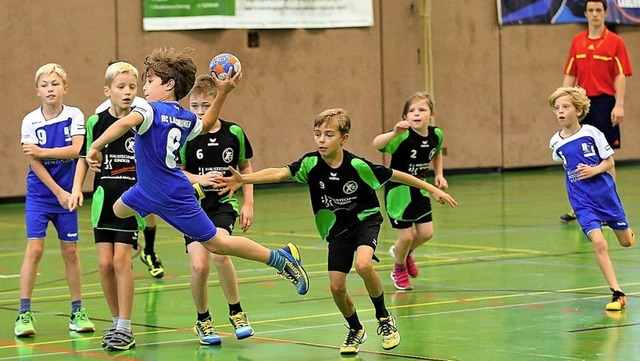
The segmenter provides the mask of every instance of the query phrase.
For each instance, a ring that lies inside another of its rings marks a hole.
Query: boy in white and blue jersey
[[[291,281],[300,295],[308,292],[308,277],[300,262],[300,256],[297,247],[291,243],[279,250],[271,250],[245,237],[231,236],[220,233],[199,204],[191,184],[178,165],[179,150],[186,141],[208,132],[216,121],[227,96],[235,87],[241,76],[240,72],[224,81],[215,80],[218,91],[214,102],[201,120],[195,114],[183,108],[178,101],[188,94],[195,82],[196,67],[187,50],[176,52],[172,49],[157,49],[145,58],[144,82],[143,91],[149,104],[134,108],[132,112],[111,125],[90,147],[86,159],[92,170],[99,170],[102,162],[101,150],[109,143],[131,129],[135,131],[135,152],[137,163],[136,169],[138,182],[121,196],[113,205],[116,216],[124,218],[137,214],[143,217],[151,213],[158,215],[185,235],[199,242],[208,250],[216,254],[238,256],[242,258],[263,262],[277,269],[281,276]]]
[[[566,185],[568,197],[582,230],[592,242],[598,263],[613,294],[612,299],[605,307],[610,311],[622,310],[626,304],[626,297],[619,286],[608,251],[608,246],[601,229],[604,221],[614,232],[621,246],[630,248],[635,242],[635,236],[626,219],[626,215],[617,192],[614,179],[609,172],[614,166],[613,151],[602,132],[590,125],[579,123],[589,111],[590,101],[584,89],[576,87],[560,87],[550,96],[549,102],[562,128],[550,141],[554,161],[562,162],[566,173]]]
[[[67,91],[66,72],[59,64],[49,63],[39,68],[36,73],[35,82],[37,93],[42,102],[42,106],[26,115],[22,122],[21,139],[23,150],[29,161],[29,171],[27,177],[25,212],[27,235],[27,245],[20,273],[20,303],[19,314],[15,324],[14,332],[17,337],[26,337],[35,335],[35,331],[31,309],[31,300],[38,266],[43,254],[45,236],[49,222],[53,223],[61,243],[61,251],[65,264],[66,274],[71,296],[71,319],[69,325],[70,330],[80,332],[94,332],[94,326],[88,318],[81,302],[81,269],[77,245],[78,237],[78,221],[77,212],[69,210],[67,205],[72,187],[76,161],[85,133],[83,113],[77,108],[63,104],[63,98]]]

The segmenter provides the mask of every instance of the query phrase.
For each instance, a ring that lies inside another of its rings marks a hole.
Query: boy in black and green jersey
[[[125,350],[135,346],[135,342],[131,329],[131,318],[134,288],[134,278],[131,263],[132,248],[137,248],[138,231],[144,228],[144,220],[138,216],[126,218],[119,218],[114,214],[113,205],[123,192],[136,183],[136,163],[134,155],[134,133],[130,131],[103,149],[103,166],[94,179],[94,188],[91,218],[97,251],[101,283],[104,295],[112,315],[114,324],[103,338],[102,345],[111,350]],[[117,62],[110,65],[106,70],[104,91],[111,101],[111,107],[87,119],[85,142],[80,152],[80,158],[84,158],[93,141],[99,137],[111,124],[130,113],[133,100],[137,92],[138,71],[131,64],[124,62]],[[69,208],[74,209],[83,204],[82,185],[89,168],[87,163],[82,159],[77,164],[72,193],[69,202]]]
[[[201,200],[201,206],[220,232],[231,235],[238,217],[242,232],[247,232],[253,221],[253,185],[243,186],[243,205],[239,206],[237,199],[226,196],[219,196],[213,186],[215,174],[228,174],[227,166],[236,168],[242,173],[250,173],[252,169],[250,159],[253,155],[251,144],[243,129],[233,122],[217,119],[210,131],[200,135],[189,141],[180,149],[181,168],[192,183],[200,185],[205,196]],[[211,253],[199,242],[185,235],[185,245],[190,261],[191,275],[190,279],[192,295],[197,310],[197,319],[194,329],[202,345],[218,345],[223,341],[216,331],[209,311],[208,300],[208,278],[210,271],[210,256],[218,272],[218,279],[228,304],[230,322],[234,328],[237,340],[244,339],[252,336],[254,332],[241,305],[235,268],[230,256]],[[201,119],[214,102],[217,93],[214,81],[209,74],[198,77],[189,95],[189,109]]]
[[[375,191],[390,180],[426,190],[440,203],[446,203],[453,207],[457,204],[451,196],[430,184],[408,174],[372,163],[343,149],[349,137],[351,122],[348,114],[342,109],[327,109],[318,115],[314,121],[314,137],[318,150],[306,154],[295,162],[281,168],[269,168],[248,174],[242,174],[230,168],[233,176],[220,178],[219,183],[226,185],[226,189],[232,193],[244,184],[257,184],[278,182],[291,179],[308,185],[317,228],[322,238],[328,242],[328,268],[331,292],[335,303],[348,323],[349,332],[339,352],[344,355],[357,354],[359,346],[368,339],[363,326],[359,320],[354,303],[346,288],[346,278],[355,260],[355,269],[362,279],[374,306],[383,348],[388,350],[397,346],[401,342],[395,319],[386,309],[381,281],[373,266],[372,259],[377,259],[374,254],[382,218],[379,202]]]

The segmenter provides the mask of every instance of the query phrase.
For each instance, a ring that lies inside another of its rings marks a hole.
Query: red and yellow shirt
[[[620,74],[631,77],[632,73],[631,66],[624,40],[618,35],[605,28],[601,37],[594,39],[588,38],[588,30],[581,32],[573,38],[568,58],[563,73],[577,77],[577,85],[585,89],[589,97],[606,94],[615,96],[614,81],[615,77]]]

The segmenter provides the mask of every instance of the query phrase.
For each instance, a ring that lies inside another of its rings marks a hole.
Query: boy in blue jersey
[[[383,220],[376,192],[383,184],[390,180],[422,189],[432,194],[438,202],[456,206],[456,202],[450,195],[428,183],[406,173],[372,163],[347,151],[343,147],[349,137],[351,123],[349,115],[342,109],[327,109],[318,115],[314,122],[314,136],[318,151],[307,153],[297,161],[281,168],[268,168],[253,173],[241,174],[231,167],[232,176],[219,179],[215,184],[225,184],[231,192],[246,184],[271,183],[291,179],[308,185],[317,228],[323,240],[328,242],[328,268],[330,287],[334,302],[348,323],[349,332],[340,350],[340,355],[353,355],[358,353],[360,344],[366,341],[367,335],[358,317],[354,303],[346,288],[346,278],[354,263],[356,271],[363,280],[374,307],[378,328],[377,332],[382,338],[382,347],[387,350],[392,349],[399,344],[400,338],[395,319],[386,309],[381,281],[372,263],[372,259],[377,260],[375,253],[380,226]]]
[[[236,168],[242,173],[250,173],[252,169],[250,159],[253,155],[251,144],[243,129],[239,125],[219,118],[209,132],[198,136],[184,145],[180,151],[182,169],[192,183],[201,185],[205,196],[201,201],[201,206],[220,232],[228,235],[232,234],[236,220],[239,216],[241,230],[245,233],[253,222],[253,185],[243,186],[243,203],[240,209],[237,199],[219,195],[212,186],[215,174],[228,174],[228,166]],[[210,253],[197,241],[185,236],[185,245],[189,256],[191,268],[191,290],[197,313],[195,329],[201,344],[218,345],[222,340],[217,334],[208,308],[208,290],[207,286],[210,269],[209,259]],[[237,339],[244,339],[253,335],[254,331],[248,321],[248,316],[241,306],[235,268],[230,257],[225,255],[212,254],[213,261],[218,273],[218,279],[228,304],[230,322],[234,329]],[[201,75],[197,80],[189,95],[190,110],[201,119],[215,100],[216,90],[214,80],[208,75]]]
[[[137,183],[122,195],[114,204],[114,211],[117,217],[125,218],[138,214],[143,217],[151,213],[156,214],[185,235],[199,242],[209,251],[218,254],[235,256],[265,263],[277,269],[279,275],[291,281],[299,294],[306,294],[309,286],[307,273],[301,265],[299,249],[291,243],[278,250],[271,250],[245,237],[231,236],[219,232],[199,204],[191,183],[178,165],[179,151],[186,141],[208,132],[215,123],[228,94],[233,90],[242,76],[240,72],[233,77],[220,81],[214,78],[218,92],[212,105],[201,120],[192,112],[183,108],[178,101],[187,95],[195,82],[196,66],[189,55],[189,48],[177,53],[174,49],[161,48],[155,50],[145,58],[144,83],[143,89],[145,97],[151,103],[134,108],[132,112],[109,127],[90,147],[86,159],[91,169],[99,171],[102,161],[101,150],[109,143],[118,138],[131,129],[135,131],[135,153],[137,164]]]
[[[577,87],[560,87],[550,95],[549,102],[562,129],[550,139],[553,160],[562,162],[566,175],[566,187],[569,200],[584,233],[589,237],[595,251],[598,264],[612,292],[612,299],[606,306],[607,311],[618,311],[626,307],[627,298],[619,286],[608,251],[608,245],[601,229],[603,221],[613,230],[621,246],[629,247],[635,244],[635,234],[629,226],[613,178],[609,172],[614,166],[613,151],[602,132],[593,126],[579,123],[589,113],[590,101],[584,89]]]
[[[139,217],[119,218],[113,213],[112,205],[119,196],[136,182],[136,167],[134,153],[134,133],[130,131],[121,137],[111,142],[102,152],[108,167],[104,167],[94,176],[94,190],[92,199],[91,220],[97,252],[100,277],[103,292],[113,320],[113,326],[109,328],[102,340],[102,346],[110,350],[126,350],[136,345],[131,328],[131,320],[134,291],[134,278],[131,261],[132,248],[137,248],[139,230],[143,228],[145,222]],[[131,112],[138,86],[138,70],[127,62],[116,62],[108,66],[105,75],[104,93],[108,98],[110,105],[87,120],[85,142],[80,152],[80,158],[84,158],[87,150],[95,138],[99,137],[110,125]],[[82,188],[88,169],[87,163],[82,160],[77,163],[73,189],[68,207],[73,210],[83,204]]]
[[[393,130],[376,136],[373,142],[374,147],[384,153],[392,154],[390,168],[402,171],[425,180],[431,163],[435,175],[433,184],[444,191],[449,186],[443,175],[442,146],[443,134],[440,128],[430,125],[434,112],[434,104],[431,95],[424,92],[416,92],[405,103],[401,121],[394,125]],[[394,182],[389,182],[385,187],[385,200],[386,210],[392,227],[397,230],[397,238],[390,250],[395,266],[390,274],[395,286],[398,290],[413,290],[409,277],[417,278],[419,271],[412,253],[417,248],[432,238],[434,234],[431,203],[428,194],[422,190]]]
[[[68,329],[78,332],[94,332],[94,326],[87,316],[81,302],[81,268],[77,243],[78,239],[78,224],[77,211],[68,209],[68,202],[72,188],[75,166],[85,131],[83,114],[78,108],[64,105],[63,98],[67,91],[67,74],[59,64],[49,63],[39,68],[36,73],[35,82],[37,93],[42,102],[42,106],[25,116],[22,123],[21,140],[23,150],[29,161],[29,171],[27,179],[25,211],[27,235],[27,245],[20,273],[20,301],[19,314],[15,324],[14,332],[17,337],[26,337],[35,335],[34,321],[31,309],[31,299],[36,278],[38,264],[42,258],[47,227],[49,222],[53,223],[61,243],[61,251],[65,266],[65,273],[71,296],[71,317]]]

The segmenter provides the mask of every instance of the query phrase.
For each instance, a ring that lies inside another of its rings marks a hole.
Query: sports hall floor
[[[605,230],[619,281],[629,297],[628,309],[607,314],[603,307],[611,295],[596,262],[590,245],[576,223],[561,224],[558,217],[568,209],[561,170],[555,169],[449,176],[450,191],[460,203],[455,210],[437,204],[434,210],[436,237],[415,254],[422,273],[413,281],[415,291],[397,292],[389,277],[392,264],[388,251],[396,233],[385,223],[381,233],[377,269],[383,281],[388,306],[397,319],[402,341],[397,348],[386,352],[380,345],[370,301],[357,274],[350,274],[348,284],[369,337],[355,360],[640,360],[640,248],[624,249],[617,244],[611,230]],[[210,307],[218,330],[224,337],[221,347],[200,347],[191,329],[196,317],[189,290],[189,266],[180,235],[161,222],[156,246],[167,271],[163,280],[153,280],[139,260],[134,260],[136,287],[133,319],[137,348],[124,352],[105,352],[100,347],[101,331],[111,320],[100,287],[87,203],[81,213],[81,253],[84,276],[84,304],[97,329],[96,334],[80,335],[67,331],[69,303],[62,262],[52,227],[33,298],[37,335],[31,339],[15,339],[12,332],[19,296],[17,279],[24,249],[23,205],[0,205],[0,360],[243,360],[337,360],[347,329],[330,296],[325,264],[326,247],[316,234],[306,189],[301,186],[256,189],[255,223],[247,234],[272,249],[292,240],[301,247],[303,262],[310,275],[311,288],[307,296],[298,296],[290,284],[274,276],[273,270],[263,265],[236,259],[242,303],[256,332],[254,337],[237,342],[226,319],[227,308],[214,273],[210,279]],[[640,229],[639,165],[618,166],[617,182],[630,224]]]

